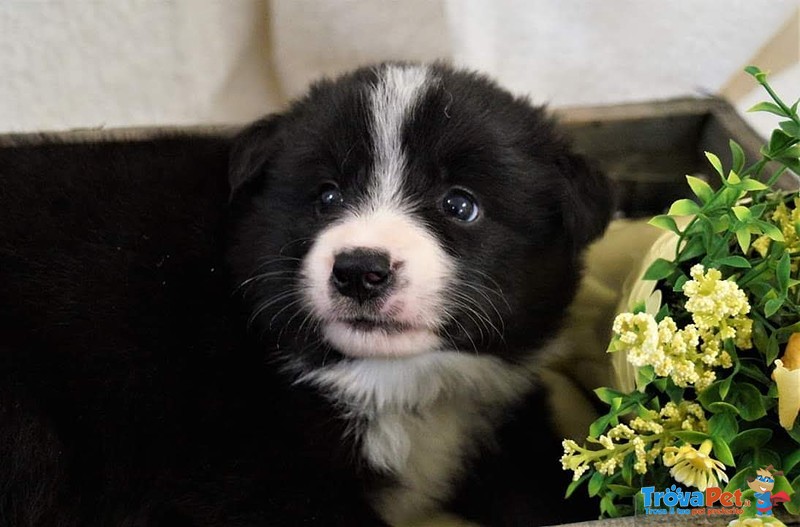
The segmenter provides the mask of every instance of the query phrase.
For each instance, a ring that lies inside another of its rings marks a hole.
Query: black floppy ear
[[[261,119],[253,123],[243,130],[234,138],[229,158],[229,184],[230,188],[229,203],[246,184],[255,180],[263,173],[267,165],[279,150],[282,144],[280,131],[283,120],[283,115],[275,114]]]
[[[565,199],[563,205],[564,224],[574,241],[575,250],[579,250],[603,234],[611,218],[614,208],[614,202],[611,184],[608,178],[599,170],[591,166],[582,156],[570,154],[560,160],[560,166],[566,181]]]

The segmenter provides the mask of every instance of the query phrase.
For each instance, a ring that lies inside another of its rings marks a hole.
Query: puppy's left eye
[[[466,191],[459,189],[451,189],[444,197],[442,203],[442,208],[445,214],[463,222],[471,222],[478,218],[479,209],[478,205],[474,197]]]
[[[344,201],[343,195],[339,187],[334,183],[325,183],[320,187],[317,204],[318,211],[323,212],[333,209],[341,205]]]

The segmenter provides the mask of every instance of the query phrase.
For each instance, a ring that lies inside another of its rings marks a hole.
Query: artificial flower
[[[800,410],[800,333],[794,333],[790,337],[783,356],[775,361],[776,368],[773,372],[772,376],[776,383],[778,391],[778,406],[779,420],[782,427],[788,430],[792,428]]]
[[[728,482],[728,477],[725,473],[723,463],[714,459],[709,455],[712,448],[712,441],[707,439],[701,445],[699,450],[688,444],[684,445],[679,448],[675,447],[664,448],[663,462],[666,467],[671,467],[670,474],[676,481],[689,486],[693,486],[703,491],[708,487],[718,487],[720,481]]]

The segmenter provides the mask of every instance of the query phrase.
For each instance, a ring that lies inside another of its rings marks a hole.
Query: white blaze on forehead
[[[412,215],[402,191],[407,162],[402,143],[403,124],[411,117],[420,98],[433,80],[428,67],[392,65],[378,70],[378,81],[370,88],[371,118],[370,130],[374,147],[374,159],[369,185],[362,200],[354,205],[344,217],[319,233],[303,264],[304,294],[307,304],[322,323],[320,331],[327,342],[344,354],[355,357],[412,355],[437,350],[443,344],[437,333],[446,320],[444,292],[454,273],[455,264],[430,230]],[[393,333],[369,332],[356,329],[344,319],[348,316],[341,297],[331,288],[330,277],[336,255],[352,249],[381,250],[389,255],[395,279],[394,286],[374,314],[405,326],[406,330]]]
[[[379,71],[380,79],[370,92],[372,116],[372,132],[374,144],[374,165],[370,196],[371,206],[375,207],[388,205],[400,197],[401,184],[406,164],[405,154],[402,147],[402,125],[411,115],[426,86],[431,80],[430,70],[424,66],[404,66],[394,65],[385,67]]]

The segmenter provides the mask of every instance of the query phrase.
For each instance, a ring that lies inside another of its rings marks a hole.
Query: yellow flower
[[[662,459],[665,466],[672,467],[670,471],[671,476],[678,482],[689,486],[693,486],[703,491],[708,487],[718,487],[721,480],[727,482],[728,478],[724,471],[724,464],[712,458],[709,454],[712,448],[712,441],[707,439],[701,445],[699,451],[689,444],[679,447],[666,447]]]
[[[792,428],[800,409],[800,333],[793,333],[788,341],[783,358],[774,361],[776,366],[772,376],[777,385],[778,393],[778,406],[779,420],[782,427],[788,430]]]

